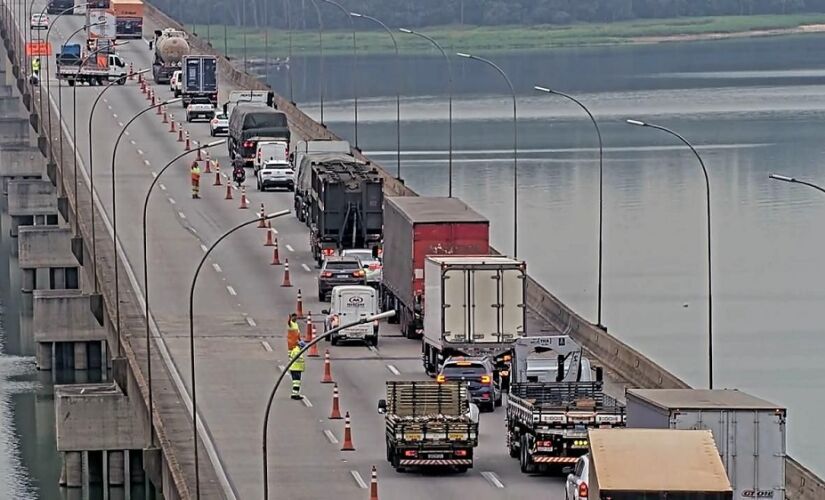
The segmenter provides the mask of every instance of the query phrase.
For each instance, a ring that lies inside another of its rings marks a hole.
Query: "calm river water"
[[[675,129],[697,146],[708,167],[712,194],[715,387],[739,388],[789,408],[789,452],[820,473],[825,473],[825,441],[813,416],[825,412],[825,338],[822,320],[825,300],[825,232],[825,196],[811,189],[768,180],[768,174],[776,171],[825,184],[825,89],[824,36],[811,36],[558,51],[546,53],[490,56],[509,74],[519,98],[519,257],[527,260],[531,274],[586,318],[596,321],[598,186],[597,144],[594,129],[580,109],[560,98],[530,92],[536,83],[574,94],[593,109],[604,134],[604,288],[602,321],[611,331],[696,387],[707,385],[707,284],[705,192],[701,169],[689,150],[662,132],[625,125],[624,118],[636,117]],[[454,192],[492,220],[495,247],[513,253],[513,159],[512,101],[503,80],[487,65],[454,58]],[[424,195],[447,195],[447,72],[443,57],[405,57],[402,66],[402,176],[412,188]],[[360,58],[359,146],[393,172],[396,156],[393,57]],[[325,120],[335,130],[353,140],[351,60],[327,58]],[[293,72],[296,100],[318,117],[317,60],[298,61]],[[289,94],[284,70],[271,76],[272,87]]]

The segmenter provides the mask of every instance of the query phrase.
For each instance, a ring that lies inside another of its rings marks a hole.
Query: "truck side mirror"
[[[328,309],[322,309],[321,312],[322,314],[326,314],[326,315],[330,314],[330,310]]]
[[[386,412],[387,407],[386,400],[382,399],[381,398],[378,402],[378,413],[381,414],[385,414]]]

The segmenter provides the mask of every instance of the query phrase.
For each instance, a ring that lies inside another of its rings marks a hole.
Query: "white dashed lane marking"
[[[266,341],[261,341],[261,343],[264,349],[268,352],[272,352],[272,348],[270,344]],[[280,370],[283,371],[283,369]]]
[[[182,212],[179,211],[178,214],[181,219],[186,219],[186,215]]]
[[[334,434],[329,429],[325,429],[323,432],[327,439],[331,444],[338,444],[338,440]]]
[[[367,486],[358,471],[352,470],[349,472],[357,484],[361,489],[367,489]]]
[[[257,327],[257,324],[253,318],[247,316],[245,319],[246,319],[246,321],[249,326],[254,328]]]
[[[168,198],[169,203],[175,205],[176,203],[176,202],[173,198],[169,197],[171,198]]]
[[[221,267],[217,263],[213,263],[212,266],[216,272],[221,273],[222,271]]]
[[[203,252],[206,253],[208,250],[208,248],[204,245],[202,244],[200,245]]]
[[[145,155],[144,154],[143,150],[139,149],[137,149],[137,153],[141,156]]]
[[[233,287],[229,285],[226,286],[227,290],[230,295],[235,296],[237,295],[237,293]]]
[[[311,269],[307,266],[308,265],[304,263],[303,262],[302,267],[306,272],[311,272]]]
[[[481,473],[484,478],[495,488],[503,489],[505,486],[500,480],[494,472],[486,471]]]
[[[388,364],[387,367],[390,372],[397,376],[400,375],[400,372],[394,365]]]
[[[303,404],[307,407],[310,408],[314,407],[313,406],[309,399],[305,396],[303,396],[302,399]]]
[[[166,191],[166,188],[164,184],[159,184],[160,189],[164,191]]]

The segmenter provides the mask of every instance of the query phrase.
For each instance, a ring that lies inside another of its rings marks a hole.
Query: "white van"
[[[288,143],[284,141],[258,141],[254,163],[254,171],[256,172],[262,168],[267,163],[288,163],[288,158],[289,154],[288,149]]]
[[[355,322],[361,318],[379,313],[378,292],[372,287],[360,285],[335,286],[330,294],[331,308],[321,312],[327,315],[325,322],[325,332],[344,324]],[[379,326],[377,321],[352,327],[339,331],[327,338],[334,346],[341,341],[355,340],[364,342],[368,345],[377,346],[378,342],[378,334]]]

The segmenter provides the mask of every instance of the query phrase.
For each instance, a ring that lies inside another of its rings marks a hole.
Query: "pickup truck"
[[[463,473],[473,466],[473,453],[478,444],[478,408],[470,402],[467,386],[456,382],[439,383],[432,381],[386,381],[386,399],[378,402],[378,412],[385,414],[386,446],[387,459],[399,473],[408,467],[435,468],[451,468],[458,472]]]
[[[118,54],[98,54],[85,60],[83,65],[84,58],[79,58],[75,61],[71,61],[58,59],[57,72],[57,78],[67,82],[69,86],[73,86],[77,83],[86,83],[90,85],[102,85],[106,82],[115,81],[121,85],[125,84],[128,74],[126,65]]]
[[[205,97],[192,98],[186,109],[186,121],[191,122],[198,118],[204,118],[208,121],[212,119],[215,115],[215,108],[211,100]]]

